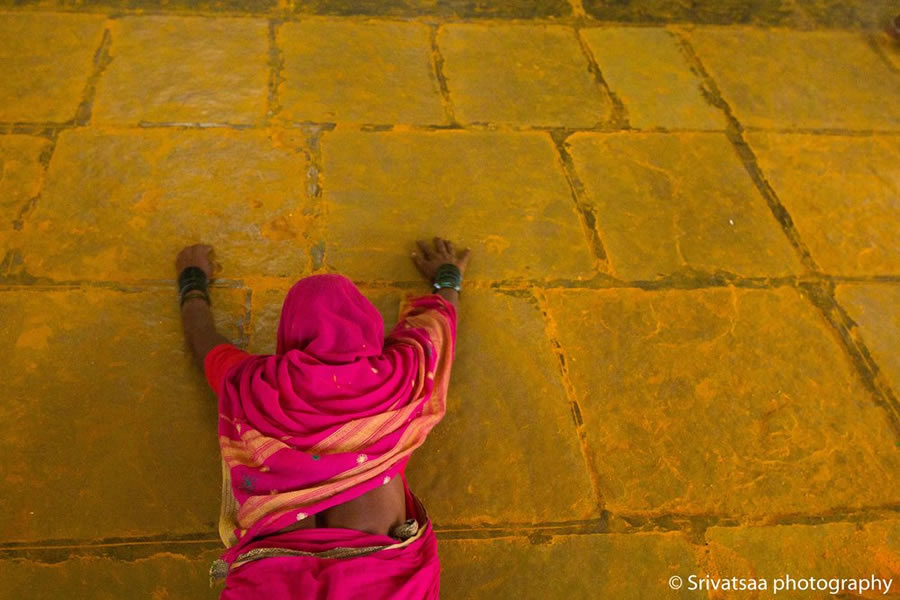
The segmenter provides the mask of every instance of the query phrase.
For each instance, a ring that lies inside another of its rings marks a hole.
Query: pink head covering
[[[381,315],[370,301],[364,297],[350,280],[339,274],[322,274],[301,279],[291,288],[284,301],[278,330],[277,355],[283,355],[289,350],[297,350],[324,363],[338,364],[351,362],[360,358],[377,356],[381,353],[384,340],[384,327]]]

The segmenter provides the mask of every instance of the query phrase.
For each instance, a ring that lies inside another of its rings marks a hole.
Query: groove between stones
[[[896,519],[900,514],[900,503],[859,509],[836,509],[820,514],[788,514],[770,517],[761,522],[747,522],[732,516],[709,514],[663,514],[652,516],[604,511],[596,519],[531,523],[505,523],[474,525],[433,525],[439,540],[485,540],[516,537],[529,539],[534,543],[542,543],[553,537],[581,535],[603,535],[681,532],[696,545],[704,545],[706,532],[711,527],[818,525],[833,523],[863,523]],[[224,550],[217,533],[209,531],[177,536],[158,535],[81,540],[71,539],[0,543],[0,560],[25,560],[51,564],[82,556],[101,557],[128,562],[167,552],[195,558],[208,551]]]
[[[568,131],[553,131],[551,136],[557,151],[562,168],[568,182],[574,203],[595,260],[594,268],[598,271],[606,271],[608,259],[596,223],[596,219],[593,209],[587,199],[584,184],[580,179],[575,168],[573,159],[568,151],[566,140],[570,134]]]
[[[275,19],[269,20],[268,33],[269,72],[266,119],[269,124],[275,119],[280,112],[282,107],[279,103],[279,97],[278,92],[280,84],[283,82],[282,72],[284,67],[284,57],[282,52],[278,45],[278,36],[282,21]]]
[[[101,42],[98,48],[95,52],[93,60],[93,68],[86,84],[82,99],[77,109],[73,120],[73,124],[83,126],[89,124],[91,119],[94,99],[96,92],[97,85],[103,73],[107,67],[113,60],[109,52],[111,44],[111,33],[109,28],[105,28],[102,37]]]
[[[565,352],[559,340],[555,322],[549,310],[547,299],[541,290],[535,289],[533,294],[541,314],[544,325],[545,335],[549,342],[552,350],[559,360],[559,373],[561,382],[570,405],[575,425],[575,432],[578,438],[579,446],[595,500],[599,509],[603,510],[604,502],[599,472],[588,447],[587,436],[583,421],[581,410],[578,401],[579,397],[574,385],[571,380]]]
[[[589,46],[586,42],[581,34],[581,28],[578,26],[574,26],[574,33],[583,54],[588,64],[588,69],[602,89],[608,94],[612,104],[612,114],[610,115],[609,126],[614,129],[619,130],[626,130],[631,129],[629,123],[627,111],[621,100],[610,87],[604,78],[600,67]]]
[[[430,53],[432,72],[438,83],[440,91],[443,109],[450,127],[454,128],[461,127],[457,121],[446,77],[443,71],[444,59],[437,42],[439,32],[441,25],[439,23],[430,25],[429,30]]]
[[[834,330],[854,366],[856,371],[862,382],[872,395],[876,404],[884,409],[892,427],[900,441],[900,403],[891,388],[880,375],[880,369],[860,336],[854,333],[855,324],[835,298],[833,282],[804,283],[799,286],[806,296],[819,310],[824,318]]]
[[[866,276],[846,277],[817,274],[771,278],[763,277],[742,277],[731,274],[678,273],[660,280],[646,281],[635,280],[629,281],[616,279],[600,272],[594,278],[582,280],[470,280],[466,285],[473,289],[487,289],[499,291],[530,289],[552,290],[561,289],[638,289],[647,291],[698,290],[732,286],[745,289],[775,289],[783,287],[799,287],[806,284],[829,283],[900,283],[900,276]],[[132,281],[86,280],[65,280],[57,281],[47,278],[37,278],[21,272],[5,275],[0,269],[0,291],[30,290],[61,290],[85,287],[102,288],[128,293],[149,292],[161,289],[171,289],[175,280],[136,280]],[[260,286],[269,287],[284,286],[284,278],[260,276],[243,279],[219,279],[210,283],[212,288],[240,288]],[[421,281],[371,280],[356,280],[359,286],[372,289],[384,289],[407,290],[421,288]],[[4,255],[3,262],[11,264],[21,262],[21,252],[13,248]],[[325,250],[323,242],[321,252]]]

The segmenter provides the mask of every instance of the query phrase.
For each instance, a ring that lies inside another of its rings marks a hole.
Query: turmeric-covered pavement
[[[892,590],[842,588],[846,598],[900,598],[900,45],[879,29],[898,9],[888,0],[715,2],[553,0],[497,2],[297,0],[0,1],[0,440],[0,598],[215,598],[205,574],[221,548],[217,533],[220,488],[215,399],[185,350],[175,296],[174,254],[189,243],[212,243],[221,269],[211,296],[219,324],[234,342],[254,352],[273,352],[281,300],[297,277],[339,271],[355,280],[392,326],[402,295],[427,291],[408,257],[414,241],[440,235],[474,249],[461,300],[459,340],[446,417],[411,463],[408,477],[436,525],[442,562],[442,597],[450,599],[766,598],[777,578],[893,578]],[[769,590],[733,592],[705,589],[730,579],[768,582]],[[834,598],[827,589],[779,591],[778,598]]]

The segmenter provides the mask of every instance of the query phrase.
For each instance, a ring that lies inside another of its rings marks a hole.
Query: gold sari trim
[[[338,547],[320,552],[310,552],[280,548],[256,548],[238,556],[232,565],[232,569],[249,562],[269,557],[298,556],[313,557],[323,559],[334,559],[351,558],[369,555],[379,551],[403,548],[413,543],[423,535],[425,528],[418,528],[414,535],[396,544],[360,547]]]
[[[273,547],[255,548],[238,556],[229,568],[228,564],[221,559],[214,561],[210,569],[210,587],[214,586],[217,580],[224,579],[231,570],[247,563],[271,557],[312,557],[322,559],[343,559],[367,556],[381,551],[404,548],[412,544],[422,537],[426,529],[424,526],[419,526],[415,520],[410,520],[395,528],[392,533],[404,534],[411,533],[411,537],[395,544],[377,546],[355,547],[338,547],[319,552],[310,552]]]

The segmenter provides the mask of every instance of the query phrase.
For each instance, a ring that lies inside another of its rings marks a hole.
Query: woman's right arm
[[[443,288],[435,292],[439,295],[446,300],[456,308],[458,309],[459,296],[459,292],[454,289],[448,288]]]

